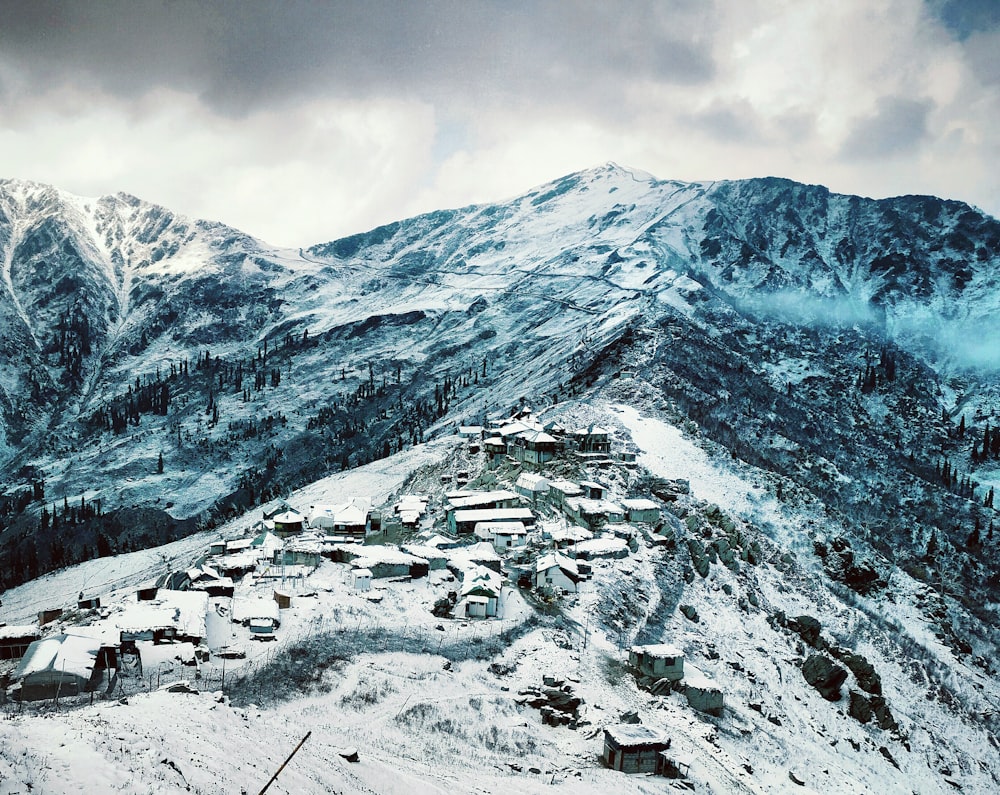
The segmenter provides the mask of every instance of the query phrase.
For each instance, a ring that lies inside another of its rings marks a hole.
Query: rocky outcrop
[[[579,710],[583,703],[583,699],[576,695],[571,685],[565,684],[562,679],[546,676],[543,680],[544,684],[542,688],[532,687],[519,691],[517,702],[540,710],[543,724],[555,726],[564,725],[574,728],[580,725]]]
[[[848,675],[847,671],[822,654],[811,654],[802,665],[802,673],[807,682],[812,686],[826,699],[830,701],[838,701],[841,696],[841,687],[846,680]]]
[[[886,586],[886,582],[872,562],[856,554],[847,540],[841,537],[837,537],[828,543],[821,541],[814,542],[814,551],[822,559],[825,569],[830,576],[860,594],[867,595]]]

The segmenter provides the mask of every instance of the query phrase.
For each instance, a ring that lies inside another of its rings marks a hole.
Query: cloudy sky
[[[872,197],[927,192],[964,200],[1000,216],[1000,0],[508,0],[442,0],[379,2],[104,0],[96,3],[0,0],[0,176],[39,180],[88,197],[126,191],[190,215],[224,221],[278,245],[310,245],[432,209],[506,198],[567,173],[613,161],[671,179],[698,180],[778,175]]]

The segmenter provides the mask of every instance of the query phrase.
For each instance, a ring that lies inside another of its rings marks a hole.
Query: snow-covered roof
[[[628,498],[622,500],[622,505],[627,509],[631,511],[636,511],[655,510],[659,509],[659,505],[655,502],[649,499],[641,498]]]
[[[320,553],[324,545],[324,540],[311,533],[289,540],[283,549],[288,552],[303,552]]]
[[[302,523],[306,518],[299,512],[291,510],[283,512],[272,517],[272,520],[276,523],[285,524]]]
[[[498,431],[499,436],[506,438],[513,435],[517,435],[527,431],[540,430],[540,426],[534,425],[529,425],[520,421],[514,421],[501,426]]]
[[[357,497],[347,502],[334,505],[315,505],[311,507],[309,522],[314,527],[334,525],[364,525],[371,510],[371,504],[368,498]]]
[[[604,555],[616,555],[628,549],[628,544],[622,539],[614,537],[600,537],[581,541],[575,544],[575,550],[581,555],[599,556]]]
[[[352,575],[356,578],[370,578],[374,575],[371,570],[367,568],[356,568],[352,570]]]
[[[231,578],[221,576],[216,572],[205,567],[201,577],[196,580],[192,578],[191,590],[206,590],[210,588],[234,588],[234,582]]]
[[[500,508],[498,509],[479,509],[455,510],[454,517],[456,523],[472,523],[496,521],[534,521],[534,513],[529,508]]]
[[[208,595],[202,591],[178,591],[160,588],[154,600],[127,603],[122,610],[109,616],[107,621],[124,632],[137,632],[174,627],[180,634],[195,637],[206,637],[206,613],[208,605]]]
[[[254,596],[247,597],[237,597],[232,600],[231,616],[233,621],[241,622],[256,618],[271,618],[277,620],[280,616],[280,607],[273,598],[266,598]]]
[[[555,443],[557,440],[552,436],[539,429],[533,429],[516,434],[517,437],[534,444],[549,443]]]
[[[708,691],[720,691],[719,685],[710,677],[692,665],[685,665],[684,674],[684,683],[688,686],[701,690]]]
[[[253,569],[261,556],[260,550],[247,550],[236,553],[224,555],[215,559],[215,564],[220,570],[233,569]]]
[[[622,724],[612,725],[604,728],[608,735],[618,746],[623,748],[627,747],[642,746],[653,744],[667,743],[669,739],[666,734],[661,731],[640,723],[634,724]]]
[[[510,536],[519,535],[527,535],[527,531],[523,523],[518,521],[510,522],[481,522],[476,524],[473,532],[477,535],[483,534],[491,536],[504,535]]]
[[[36,638],[40,636],[40,632],[38,627],[34,625],[4,625],[0,627],[0,640],[16,639],[32,637]]]
[[[389,564],[400,564],[411,565],[417,563],[428,563],[426,559],[409,554],[396,547],[388,546],[373,545],[364,547],[359,557],[355,558],[354,563],[357,567],[369,568],[380,563]]]
[[[578,567],[576,561],[555,551],[551,551],[539,557],[536,562],[536,572],[544,572],[556,567],[560,568],[576,577],[579,577]]]
[[[471,436],[480,435],[483,431],[483,426],[479,425],[471,425],[467,426],[459,426],[459,435],[464,436]]]
[[[439,548],[428,543],[429,544],[404,544],[402,548],[404,552],[430,561],[435,560],[442,560],[446,559],[445,553]]]
[[[136,644],[144,669],[155,671],[160,665],[165,663],[172,664],[177,662],[190,663],[195,660],[195,646],[189,642],[158,644],[148,641],[138,641]]]
[[[226,542],[226,551],[234,553],[250,549],[253,543],[253,538],[242,538],[240,539],[236,539]]]
[[[502,587],[502,576],[490,569],[482,566],[475,566],[466,571],[462,582],[461,595],[464,597],[476,590],[486,590],[499,597]]]
[[[428,546],[437,549],[445,549],[457,546],[462,543],[460,541],[454,538],[438,534],[432,534],[423,542]]]
[[[667,644],[653,644],[649,645],[638,645],[631,648],[632,652],[658,658],[681,658],[685,656],[682,650],[674,646]]]
[[[504,490],[452,492],[447,498],[454,509],[463,509],[486,504],[517,499],[517,494],[508,490]]]
[[[517,479],[515,483],[515,487],[522,488],[532,491],[547,491],[549,487],[549,480],[541,474],[524,472]]]
[[[593,532],[576,525],[571,525],[566,527],[555,529],[550,534],[553,540],[557,542],[568,542],[575,543],[593,538]]]
[[[550,480],[549,486],[550,490],[555,490],[560,492],[567,496],[574,496],[584,493],[579,485],[568,480],[562,479]]]
[[[253,539],[252,544],[253,548],[261,550],[265,558],[272,559],[274,551],[282,549],[284,545],[285,541],[271,531],[264,531]]]
[[[101,645],[100,640],[84,635],[66,633],[33,642],[28,648],[13,675],[13,679],[20,680],[32,674],[49,671],[67,673],[89,681],[92,674]]]
[[[608,500],[598,500],[575,497],[566,499],[567,505],[584,514],[591,515],[624,514],[623,508],[617,504]]]

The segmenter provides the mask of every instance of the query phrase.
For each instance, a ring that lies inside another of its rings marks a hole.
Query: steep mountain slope
[[[860,526],[872,491],[939,506],[907,515],[908,551],[921,553],[933,529],[959,543],[977,520],[970,501],[986,499],[964,476],[978,466],[985,484],[993,461],[973,462],[971,438],[982,436],[998,403],[987,319],[996,318],[999,224],[964,205],[926,197],[871,201],[775,179],[685,185],[611,165],[566,177],[508,202],[433,213],[297,252],[278,250],[222,225],[190,220],[124,195],[88,201],[23,181],[0,184],[0,231],[4,274],[0,367],[0,462],[6,497],[1,506],[6,583],[85,556],[163,541],[315,477],[395,452],[425,436],[527,400],[538,405],[569,399],[626,367],[643,368],[679,407],[732,450],[825,495]],[[966,412],[969,436],[961,440],[941,417]],[[944,484],[939,471],[945,455],[963,482]],[[866,476],[870,461],[882,461],[877,483]],[[139,506],[148,511],[140,524],[129,513]]]

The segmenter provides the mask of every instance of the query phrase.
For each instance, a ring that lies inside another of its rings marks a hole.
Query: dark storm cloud
[[[188,0],[83,3],[41,2],[3,2],[0,30],[0,57],[17,68],[32,89],[44,89],[68,79],[91,80],[106,91],[129,98],[158,85],[196,93],[217,109],[236,114],[272,102],[317,95],[349,97],[379,94],[437,101],[443,96],[464,102],[507,97],[538,98],[557,90],[561,101],[589,101],[639,81],[697,85],[713,78],[711,3],[688,1],[630,3],[628,15],[606,2],[501,2],[442,0],[427,2],[195,2]]]
[[[928,0],[928,8],[958,39],[965,39],[974,33],[1000,28],[1000,3],[995,0]]]
[[[927,121],[934,104],[928,100],[918,100],[895,96],[881,97],[873,114],[857,122],[847,137],[841,149],[841,155],[848,159],[876,158],[911,152],[916,147],[927,137]]]

